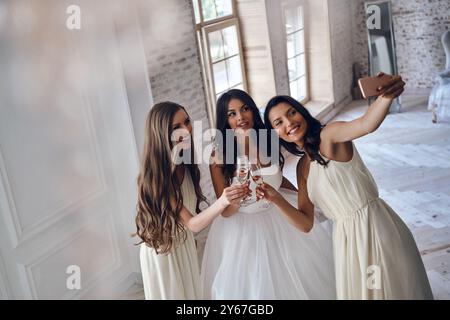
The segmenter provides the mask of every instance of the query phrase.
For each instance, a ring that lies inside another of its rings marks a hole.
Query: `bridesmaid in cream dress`
[[[400,77],[395,77],[389,84],[379,89],[380,95],[376,101],[361,118],[348,122],[334,122],[323,127],[318,120],[314,119],[304,107],[291,97],[282,96],[273,98],[265,109],[265,123],[268,128],[275,129],[280,137],[280,143],[292,153],[303,156],[297,166],[297,174],[299,194],[299,208],[292,207],[268,184],[257,190],[258,199],[264,197],[273,202],[290,217],[291,223],[299,229],[307,232],[312,228],[314,220],[314,206],[319,207],[329,219],[333,219],[333,239],[337,293],[338,299],[434,299],[423,263],[412,234],[397,214],[379,197],[377,187],[373,178],[361,159],[352,141],[376,130],[385,119],[392,101],[402,93],[405,84]]]
[[[183,155],[184,151],[193,154],[191,133],[192,129],[189,118],[184,108],[172,102],[164,102],[155,105],[149,113],[146,126],[146,140],[140,173],[138,177],[138,199],[136,223],[137,229],[136,235],[141,238],[140,259],[145,295],[146,299],[201,299],[199,263],[193,232],[198,232],[207,226],[231,204],[235,204],[250,194],[248,185],[236,185],[225,189],[217,201],[208,208],[200,212],[199,207],[200,202],[205,200],[199,185],[200,176],[198,168],[193,162],[176,165],[172,160],[173,154]],[[173,135],[175,142],[169,140]],[[175,147],[177,152],[172,152]]]

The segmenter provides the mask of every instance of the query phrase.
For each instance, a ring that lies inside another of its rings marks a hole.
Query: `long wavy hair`
[[[319,148],[321,140],[320,136],[321,130],[325,127],[318,120],[311,116],[308,110],[303,105],[293,98],[289,96],[276,96],[269,101],[266,107],[264,115],[264,120],[265,124],[268,129],[273,129],[269,119],[269,113],[271,109],[281,103],[286,103],[294,108],[305,120],[307,124],[307,129],[304,138],[304,150],[300,150],[295,143],[286,141],[280,138],[280,144],[289,152],[298,156],[303,156],[306,152],[312,161],[316,161],[323,166],[327,166],[329,162],[322,157],[319,152]],[[280,151],[280,162],[284,164],[284,157]]]
[[[143,156],[141,162],[140,172],[137,179],[138,197],[136,222],[137,230],[136,234],[141,240],[138,244],[144,243],[155,249],[157,253],[168,253],[176,243],[186,241],[186,231],[181,221],[180,214],[183,204],[183,196],[181,190],[181,182],[175,172],[176,166],[172,160],[172,149],[174,145],[171,140],[172,132],[172,123],[175,113],[181,109],[187,111],[181,106],[172,102],[163,102],[154,105],[148,115],[146,122],[146,132]],[[197,164],[185,164],[185,175],[190,174],[197,199],[196,212],[200,212],[200,203],[206,200],[200,186],[200,173]],[[191,152],[191,159],[194,159],[194,146],[191,136],[191,149],[182,152]],[[171,197],[175,198],[175,207],[171,202]]]
[[[259,146],[259,130],[267,130],[268,133],[267,146],[262,146],[268,148],[268,152],[270,152],[270,132],[265,127],[259,110],[251,96],[244,91],[237,89],[231,89],[220,96],[217,102],[216,111],[216,129],[219,130],[224,138],[226,137],[226,130],[231,129],[228,122],[228,108],[229,104],[232,99],[237,99],[244,103],[248,107],[249,107],[253,115],[253,120],[254,124],[253,129],[257,130],[257,143]],[[225,162],[222,170],[226,180],[230,183],[236,170],[237,146],[237,142],[235,137],[233,145],[234,162],[231,164]],[[219,150],[221,150],[223,155],[227,155],[227,147],[223,140],[219,145]]]

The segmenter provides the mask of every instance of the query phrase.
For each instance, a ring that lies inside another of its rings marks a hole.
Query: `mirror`
[[[390,1],[372,1],[368,2],[365,2],[366,25],[368,36],[369,58],[369,75],[374,76],[381,72],[388,74],[398,74],[395,47],[395,42],[394,35],[391,12],[391,5]],[[401,106],[401,101],[399,97],[391,106],[390,112],[400,112]]]

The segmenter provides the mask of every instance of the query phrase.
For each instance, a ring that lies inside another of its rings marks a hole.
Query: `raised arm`
[[[369,108],[363,116],[352,121],[346,122],[333,122],[329,124],[322,130],[321,137],[325,142],[338,143],[351,141],[373,132],[378,129],[381,124],[384,120],[394,99],[398,97],[404,90],[405,83],[400,76],[395,76],[389,83],[382,87],[380,91],[381,95],[377,99]]]

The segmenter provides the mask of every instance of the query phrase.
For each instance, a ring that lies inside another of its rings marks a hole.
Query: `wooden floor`
[[[355,141],[357,147],[363,159],[375,178],[381,195],[409,226],[415,238],[422,256],[433,291],[435,299],[450,299],[450,123],[432,124],[430,114],[426,109],[426,99],[418,97],[405,97],[403,103],[403,113],[390,114],[382,125],[375,133]],[[356,101],[342,111],[334,120],[352,120],[363,114],[368,107],[363,101]],[[121,299],[144,299],[142,285],[136,284]],[[287,162],[285,174],[291,178],[295,177],[294,166],[295,158],[290,158]]]

